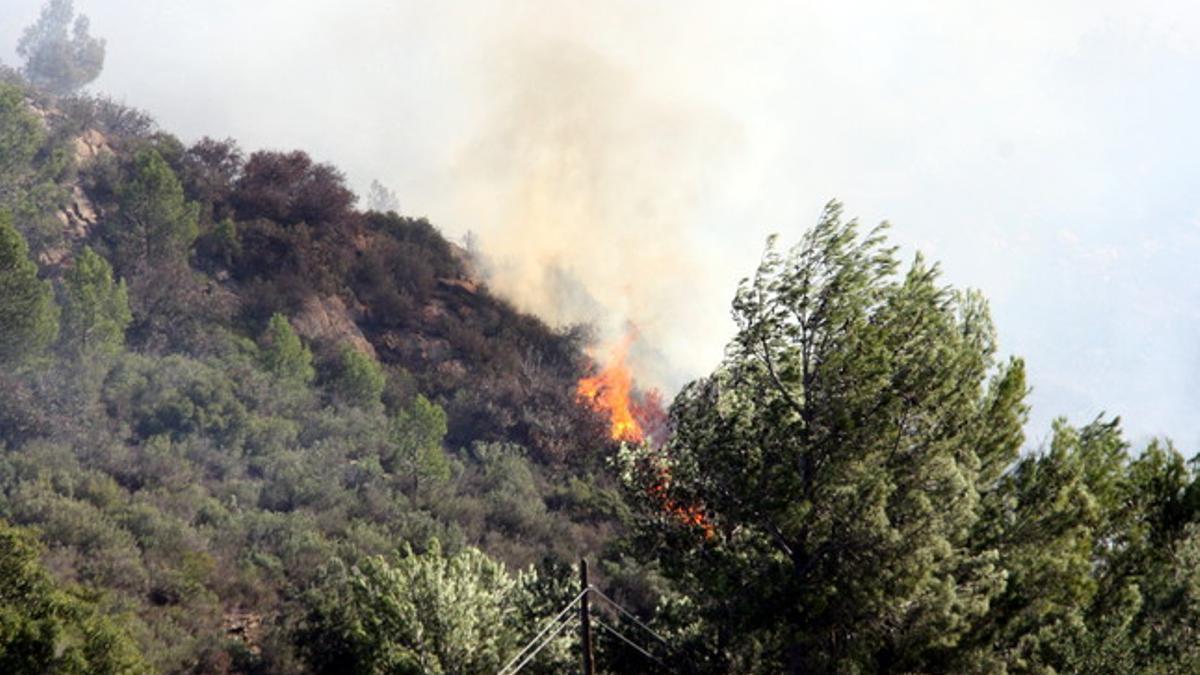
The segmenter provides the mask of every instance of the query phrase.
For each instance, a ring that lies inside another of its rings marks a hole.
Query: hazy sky
[[[665,357],[649,377],[672,383],[710,370],[729,334],[728,306],[737,279],[752,272],[768,232],[793,243],[833,196],[866,223],[889,219],[896,242],[941,261],[949,283],[979,288],[990,298],[1003,352],[1025,356],[1033,389],[1030,443],[1042,441],[1055,415],[1083,423],[1102,411],[1121,414],[1132,437],[1167,434],[1189,455],[1200,449],[1200,284],[1191,265],[1200,243],[1200,4],[1184,2],[952,2],[782,3],[619,0],[583,3],[503,0],[470,2],[243,0],[76,0],[108,45],[107,67],[94,87],[147,111],[187,142],[204,135],[237,137],[244,148],[303,149],[342,168],[358,190],[377,178],[396,191],[406,214],[427,215],[451,236],[477,231],[515,293],[527,293],[536,306],[585,296],[557,318],[578,319],[581,305],[610,325],[632,318]],[[41,0],[0,0],[0,60],[12,64],[19,30],[35,18]]]

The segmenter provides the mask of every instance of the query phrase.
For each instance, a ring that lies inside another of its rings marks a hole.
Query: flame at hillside
[[[641,443],[645,438],[643,427],[634,414],[633,387],[633,376],[626,362],[633,337],[630,333],[611,352],[607,363],[597,375],[581,379],[577,385],[576,394],[592,409],[607,416],[610,420],[611,436],[614,440]]]
[[[606,364],[596,375],[581,379],[576,386],[577,397],[586,405],[609,420],[611,438],[616,441],[635,443],[647,442],[648,458],[653,458],[646,485],[646,494],[656,505],[659,510],[681,525],[701,532],[707,541],[715,536],[716,529],[701,504],[673,496],[672,480],[666,448],[667,419],[661,397],[655,389],[641,394],[636,390],[632,373],[627,363],[629,351],[637,335],[630,331],[610,350]]]

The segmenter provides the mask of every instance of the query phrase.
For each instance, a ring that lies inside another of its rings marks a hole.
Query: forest
[[[1115,416],[1055,423],[1043,448],[1026,445],[1027,385],[1022,359],[1002,356],[984,296],[946,284],[934,262],[902,259],[886,225],[867,229],[831,202],[797,243],[769,242],[760,264],[731,295],[737,330],[718,369],[688,385],[661,411],[652,392],[631,391],[637,405],[621,427],[600,394],[581,395],[583,381],[606,386],[590,326],[550,326],[490,291],[476,255],[376,194],[363,207],[339,170],[303,152],[245,151],[231,138],[182,142],[143,112],[82,89],[100,73],[105,47],[67,0],[52,0],[20,41],[24,65],[0,71],[0,673],[499,673],[533,642],[541,647],[521,673],[577,672],[582,657],[573,615],[551,622],[577,595],[580,558],[608,603],[595,602],[597,673],[1200,673],[1200,482],[1196,466],[1165,438],[1132,447]]]

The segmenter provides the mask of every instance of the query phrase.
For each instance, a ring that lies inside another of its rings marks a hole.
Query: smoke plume
[[[687,231],[699,215],[697,208],[723,157],[732,151],[739,131],[718,115],[686,101],[659,99],[632,74],[579,43],[532,40],[522,35],[491,51],[500,55],[486,64],[487,95],[480,134],[460,152],[456,168],[463,196],[461,221],[477,228],[492,288],[521,307],[557,325],[587,323],[597,327],[601,341],[611,343],[633,328],[638,334],[630,362],[641,382],[670,390],[695,373],[706,356],[694,351],[687,335],[721,328],[703,325],[693,301],[707,277]]]

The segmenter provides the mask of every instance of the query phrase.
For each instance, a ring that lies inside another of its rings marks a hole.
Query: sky
[[[990,301],[1002,353],[1023,356],[1032,390],[1028,445],[1045,443],[1053,417],[1084,424],[1103,412],[1120,415],[1132,440],[1168,435],[1189,456],[1200,450],[1200,283],[1191,264],[1200,247],[1200,4],[1184,2],[738,2],[476,0],[457,2],[255,0],[76,0],[108,47],[106,68],[92,88],[147,111],[186,142],[207,136],[236,138],[245,150],[302,148],[342,169],[360,194],[376,179],[395,191],[405,214],[428,217],[453,239],[470,234],[493,262],[494,288],[556,323],[593,321],[609,339],[635,324],[641,338],[635,361],[644,380],[669,389],[712,370],[732,332],[728,306],[739,278],[752,274],[770,232],[795,243],[833,197],[866,225],[888,219],[895,244],[941,262],[946,283],[979,289]],[[41,0],[0,0],[0,61],[14,65],[20,29],[35,20]]]

